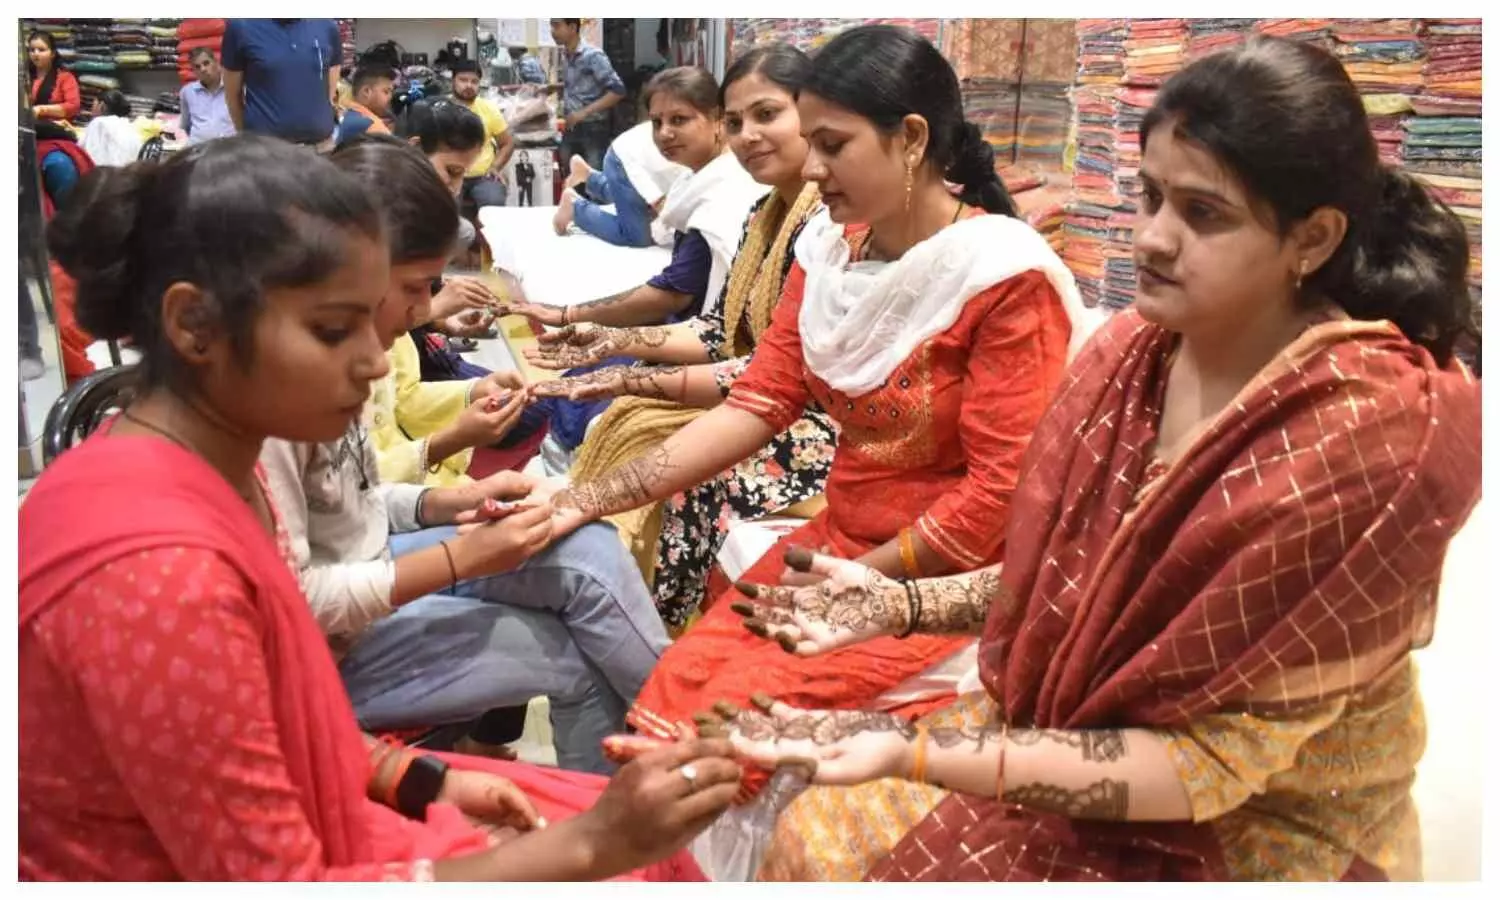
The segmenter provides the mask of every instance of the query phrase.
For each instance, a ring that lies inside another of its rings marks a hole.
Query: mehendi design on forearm
[[[653,487],[666,477],[669,472],[676,467],[667,448],[660,446],[598,479],[572,485],[558,492],[553,499],[553,507],[559,510],[576,510],[591,518],[617,513],[636,508],[652,500]]]
[[[662,326],[620,328],[583,323],[566,325],[545,343],[539,343],[534,353],[534,358],[550,367],[564,369],[593,364],[615,355],[630,354],[632,350],[640,348],[654,349],[663,346],[671,336],[668,329]]]
[[[750,710],[738,713],[733,719],[733,727],[743,738],[753,741],[807,741],[819,745],[830,745],[858,734],[872,732],[887,732],[897,734],[910,741],[917,733],[915,727],[902,718],[886,713],[848,710],[811,713],[783,720],[759,711]]]
[[[1019,746],[1034,746],[1045,741],[1073,748],[1079,751],[1083,760],[1087,762],[1106,763],[1118,762],[1128,754],[1124,732],[1117,729],[1067,730],[1045,729],[1016,730],[1010,734],[1010,741]]]
[[[628,395],[663,400],[680,400],[686,380],[685,367],[678,365],[653,367],[631,367],[621,374],[623,385],[623,392]],[[676,376],[682,376],[677,379],[680,383],[675,396],[661,385],[661,380]]]
[[[919,608],[916,632],[931,635],[981,634],[991,605],[1012,596],[1001,582],[998,568],[991,567],[971,574],[916,581]]]
[[[1034,810],[1059,814],[1072,819],[1123,821],[1129,814],[1129,786],[1124,780],[1102,779],[1083,788],[1077,789],[1042,783],[1032,783],[1003,788],[1001,796],[1002,801],[1027,807]]]

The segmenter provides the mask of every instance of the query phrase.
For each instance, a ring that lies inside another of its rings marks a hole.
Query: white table
[[[559,237],[551,224],[557,207],[497,207],[482,207],[478,218],[496,266],[520,277],[527,297],[532,302],[560,306],[569,306],[608,296],[642,284],[665,268],[672,254],[663,247],[633,248],[618,247],[578,231]]]

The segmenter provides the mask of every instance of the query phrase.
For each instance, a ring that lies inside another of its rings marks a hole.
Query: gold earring
[[[1299,270],[1295,280],[1295,290],[1300,292],[1302,288],[1304,279],[1306,276],[1308,268],[1308,261],[1304,259],[1299,261]]]
[[[912,162],[908,161],[906,165],[905,174],[905,211],[909,213],[910,210],[914,176],[914,166]]]

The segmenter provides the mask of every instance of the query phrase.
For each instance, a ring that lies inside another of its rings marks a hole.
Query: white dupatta
[[[825,209],[808,222],[796,246],[796,259],[807,274],[799,322],[804,358],[810,369],[833,389],[857,397],[878,388],[923,342],[952,326],[970,299],[1006,280],[1034,269],[1043,273],[1058,294],[1073,328],[1068,349],[1071,360],[1101,319],[1084,306],[1072,275],[1041,235],[1023,221],[998,214],[974,216],[949,225],[893,262],[853,262],[843,227],[833,222]]]
[[[713,312],[721,298],[721,292],[742,236],[748,209],[770,189],[754,181],[732,154],[726,152],[698,171],[676,182],[671,189],[657,220],[678,232],[697,230],[704,238],[711,252],[712,260],[703,313]]]

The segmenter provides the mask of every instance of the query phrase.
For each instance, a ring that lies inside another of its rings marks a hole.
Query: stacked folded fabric
[[[152,60],[151,54],[152,40],[146,20],[126,20],[116,19],[110,27],[111,48],[115,61],[120,68],[149,68]]]
[[[158,94],[153,106],[153,113],[167,113],[173,116],[180,115],[180,94],[175,91],[165,91]]]
[[[1078,49],[1079,54],[1077,84],[1116,84],[1124,75],[1124,43],[1129,30],[1129,19],[1079,19],[1077,25]]]
[[[1482,38],[1480,22],[1476,19],[1433,19],[1427,21],[1425,41],[1427,48],[1427,61],[1423,75],[1424,93],[1438,97],[1479,100],[1482,92],[1481,64]]]
[[[1111,238],[1110,220],[1126,208],[1115,179],[1119,139],[1117,124],[1120,88],[1105,84],[1081,84],[1074,93],[1077,116],[1072,190],[1063,224],[1063,258],[1074,274],[1085,302],[1093,307],[1106,301],[1106,250]],[[1080,24],[1080,42],[1087,40]]]
[[[175,69],[177,64],[178,44],[177,30],[180,20],[170,19],[152,19],[148,28],[151,41],[150,49],[152,60],[151,65],[152,69]]]
[[[1067,142],[1072,111],[1068,87],[1064,85],[1037,83],[1025,83],[1020,88],[1015,127],[1016,159],[1021,162],[1032,162],[1054,170],[1061,170]]]
[[[116,62],[112,51],[110,27],[113,21],[109,19],[68,19],[70,49],[65,50],[56,30],[50,32],[59,42],[59,53],[76,75],[110,73],[116,70]]]
[[[1262,34],[1318,44],[1326,48],[1330,46],[1330,32],[1333,22],[1328,19],[1261,19],[1256,21],[1253,31]]]
[[[1357,88],[1363,93],[1391,93],[1414,94],[1421,92],[1424,50],[1418,34],[1418,21],[1411,19],[1354,19],[1350,20],[1335,20],[1332,29],[1335,50]]]
[[[848,28],[863,24],[882,23],[897,25],[914,30],[935,43],[938,38],[941,23],[940,19],[851,19],[823,18],[789,19],[748,18],[729,20],[732,45],[732,58],[759,44],[784,42],[808,51],[823,45],[833,36]]]
[[[1188,20],[1189,36],[1187,54],[1188,59],[1195,59],[1229,47],[1236,46],[1244,42],[1256,20],[1252,19],[1206,18]]]
[[[144,96],[131,93],[127,93],[125,97],[130,109],[132,118],[153,116],[155,104],[154,98]]]
[[[1009,164],[1015,159],[1017,146],[1016,117],[1018,87],[1014,83],[995,79],[976,79],[964,82],[962,92],[966,119],[976,125],[993,149],[998,163],[1002,165]]]
[[[1182,19],[1131,19],[1128,36],[1124,42],[1125,57],[1124,66],[1125,70],[1124,83],[1136,86],[1156,87],[1182,67],[1185,58],[1188,38],[1187,22]]]
[[[353,69],[357,61],[357,48],[355,36],[355,19],[342,18],[337,20],[340,32],[341,46],[341,64],[343,68]]]

